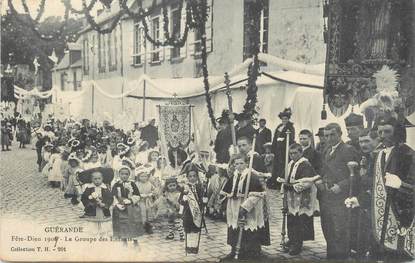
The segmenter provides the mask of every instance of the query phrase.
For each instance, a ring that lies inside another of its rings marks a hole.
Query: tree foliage
[[[13,14],[7,14],[2,16],[1,27],[1,60],[2,64],[28,64],[33,68],[33,61],[37,56],[41,71],[49,70],[53,67],[53,63],[48,57],[55,48],[56,54],[60,59],[63,56],[67,41],[66,36],[75,33],[81,29],[82,24],[80,20],[68,19],[68,25],[66,31],[61,33],[61,37],[54,40],[43,40],[33,31],[34,29],[21,23]],[[64,22],[60,17],[53,16],[45,18],[38,26],[38,29],[41,34],[51,34],[58,31]],[[30,18],[24,15],[20,14],[20,19],[28,20]],[[14,54],[9,62],[9,53]]]

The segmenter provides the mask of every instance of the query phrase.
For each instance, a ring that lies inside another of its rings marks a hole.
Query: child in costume
[[[110,210],[109,209],[113,202],[113,196],[107,185],[112,181],[113,177],[113,173],[112,169],[99,167],[87,170],[80,173],[78,177],[81,182],[86,184],[85,189],[82,195],[81,200],[84,206],[84,210],[85,214],[81,217],[86,219],[89,221],[94,223],[97,228],[97,233],[101,235],[105,234],[107,228],[103,227],[104,222],[109,222],[111,218]]]
[[[50,169],[48,175],[48,181],[50,185],[54,188],[56,187],[60,187],[63,178],[62,173],[61,167],[62,163],[62,157],[60,151],[56,146],[53,151],[49,160],[50,165]]]
[[[148,164],[150,164],[154,170],[157,166],[157,164],[159,157],[160,159],[160,153],[158,151],[154,150],[153,150],[149,152],[148,159]]]
[[[149,144],[147,141],[143,141],[139,146],[139,148],[138,152],[135,157],[135,163],[137,167],[144,165],[148,163],[148,150]]]
[[[98,153],[95,147],[94,146],[90,146],[85,152],[85,155],[83,159],[82,158],[83,163],[83,167],[85,170],[100,167],[102,167],[102,165],[98,155]]]
[[[239,224],[244,221],[242,240],[240,250],[240,259],[252,259],[261,255],[261,245],[270,245],[270,240],[269,225],[266,221],[266,217],[264,214],[264,200],[266,193],[259,177],[252,173],[250,177],[249,189],[245,189],[249,172],[248,166],[249,158],[244,155],[237,155],[231,158],[232,166],[236,169],[223,188],[222,194],[226,196],[227,202],[226,214],[228,229],[228,237],[227,242],[232,248],[231,252],[226,258],[230,259],[234,257],[237,251],[238,237],[240,228]],[[244,200],[245,190],[248,190],[248,197]]]
[[[136,170],[137,176],[137,186],[139,190],[141,197],[139,203],[142,213],[143,218],[144,226],[146,233],[151,234],[153,233],[152,226],[150,222],[154,219],[154,214],[153,209],[154,199],[157,191],[154,185],[149,180],[151,172],[151,167],[147,168],[141,167]]]
[[[48,177],[49,172],[51,168],[51,163],[49,163],[50,158],[54,149],[54,145],[52,143],[48,142],[43,148],[44,148],[42,152],[42,162],[41,166],[42,170],[42,174],[46,177]]]
[[[271,173],[272,173],[273,165],[273,161],[275,157],[274,153],[272,153],[272,143],[266,143],[263,145],[265,151],[261,156],[263,159],[265,165],[266,171],[266,172]]]
[[[116,154],[113,158],[111,166],[114,171],[115,175],[114,178],[113,183],[117,182],[119,179],[118,170],[123,166],[122,163],[123,156],[129,151],[130,151],[130,147],[122,143],[118,143],[116,146]]]
[[[113,185],[112,194],[114,195],[115,203],[113,211],[113,233],[114,237],[119,238],[123,241],[124,246],[127,246],[127,239],[133,239],[134,246],[138,247],[138,237],[144,233],[142,215],[141,210],[139,205],[140,195],[139,189],[133,180],[129,180],[132,174],[131,163],[125,160],[120,168],[118,172],[119,176],[119,180]]]
[[[204,212],[204,207],[207,202],[207,197],[205,197],[205,191],[204,187],[200,181],[198,168],[192,164],[189,164],[185,169],[187,182],[184,186],[183,192],[180,198],[180,202],[183,206],[183,226],[186,237],[186,252],[190,254],[197,254],[199,249],[200,235],[201,228],[204,220],[203,216]]]
[[[165,179],[173,175],[173,169],[172,167],[168,165],[167,159],[165,157],[161,156],[157,161],[157,165],[153,173],[153,175],[150,179],[151,183],[156,187],[157,191],[157,196],[161,195],[165,184]]]
[[[81,163],[80,159],[77,157],[75,152],[74,152],[69,155],[68,160],[68,165],[63,174],[64,179],[65,183],[65,189],[64,197],[67,198],[71,198],[71,203],[74,205],[79,204],[78,197],[80,193],[77,188],[79,185],[77,178],[78,173],[83,170],[80,167]]]
[[[180,189],[177,182],[177,178],[171,177],[166,179],[163,194],[159,197],[155,203],[155,206],[157,210],[157,216],[159,217],[166,218],[168,223],[169,232],[165,239],[169,240],[173,240],[175,236],[175,232],[178,232],[180,239],[180,241],[184,241],[184,236],[181,217],[180,214],[180,205],[179,200],[181,193]]]
[[[222,189],[228,179],[226,169],[217,166],[217,172],[210,178],[208,186],[208,202],[207,206],[209,210],[208,211],[211,218],[216,219],[220,219],[225,217],[225,207],[223,200],[220,195]]]

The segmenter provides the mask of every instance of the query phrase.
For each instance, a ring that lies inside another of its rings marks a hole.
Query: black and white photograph
[[[0,4],[1,103],[0,204],[0,260],[6,262],[322,262],[415,262],[415,0],[2,0]]]

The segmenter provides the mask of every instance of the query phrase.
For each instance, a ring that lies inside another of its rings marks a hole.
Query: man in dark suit
[[[350,176],[347,163],[353,161],[358,162],[360,159],[359,155],[353,147],[343,142],[341,138],[342,134],[340,126],[336,123],[330,123],[325,128],[325,132],[328,137],[328,148],[324,157],[322,172],[323,177],[321,181],[316,182],[319,192],[320,209],[322,230],[327,243],[327,259],[332,260],[346,260],[350,255],[350,228],[348,216],[348,211],[344,204],[345,199],[349,196]]]
[[[223,112],[221,117],[217,119],[218,125],[218,131],[214,144],[214,151],[216,154],[216,162],[219,163],[228,163],[230,159],[230,156],[229,149],[233,142],[232,141],[232,135],[229,117],[228,116],[226,112],[224,114]]]
[[[312,141],[313,136],[312,132],[306,129],[300,131],[299,136],[299,142],[302,147],[303,155],[303,157],[307,159],[310,163],[314,169],[317,174],[320,174],[321,168],[321,159],[320,155],[314,148]]]
[[[361,151],[359,143],[359,135],[362,130],[363,130],[364,126],[363,120],[363,116],[361,115],[356,114],[352,112],[352,113],[347,116],[344,121],[345,121],[346,128],[347,132],[347,136],[351,139],[350,140],[346,142],[348,144],[352,146],[359,152]]]
[[[147,141],[149,143],[149,147],[150,149],[155,147],[157,146],[157,142],[159,139],[158,133],[158,129],[155,125],[155,119],[152,119],[147,126],[145,126],[142,130],[141,134],[141,138],[143,141]]]
[[[256,140],[255,151],[259,153],[259,154],[263,154],[265,152],[264,148],[264,144],[272,141],[271,140],[272,135],[271,130],[266,127],[266,120],[264,119],[260,119],[259,122],[259,127],[257,130],[257,136]]]
[[[256,134],[256,130],[255,129],[252,125],[252,120],[250,115],[245,113],[241,113],[236,115],[236,119],[238,123],[235,128],[236,136],[237,140],[242,137],[246,137],[250,139],[252,141],[255,134]]]

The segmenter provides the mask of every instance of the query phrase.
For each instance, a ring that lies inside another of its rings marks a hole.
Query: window
[[[263,0],[263,9],[261,10],[260,17],[255,17],[256,15],[251,11],[256,9],[252,7],[256,3],[248,0],[244,0],[244,21],[243,52],[243,60],[252,57],[253,51],[253,42],[259,38],[260,44],[260,52],[264,53],[268,53],[268,30],[269,4],[269,0]],[[250,26],[256,27],[254,31],[256,35],[250,33]],[[257,20],[260,23],[256,23]]]
[[[145,51],[144,45],[145,45],[144,31],[141,23],[139,22],[134,25],[134,35],[133,54],[133,65],[141,65],[144,61],[142,60],[144,60],[143,56]]]
[[[269,16],[269,7],[268,0],[264,1],[264,7],[261,12],[260,29],[260,52],[263,53],[268,53],[268,42],[269,22],[268,24]]]
[[[63,91],[65,90],[66,76],[67,75],[66,72],[64,72],[60,74],[61,86],[61,90]]]
[[[100,73],[105,72],[106,62],[106,40],[105,42],[106,35],[98,33],[98,65],[99,71]]]
[[[88,39],[84,39],[83,44],[83,71],[84,75],[88,75],[89,73],[89,46]]]
[[[182,17],[180,9],[177,8],[172,10],[171,18],[172,20],[171,25],[172,23],[172,30],[171,28],[172,36],[176,39],[178,39],[181,35],[180,36],[181,30],[181,17]],[[171,57],[172,59],[181,57],[180,56],[180,47],[172,47],[171,50]]]
[[[107,35],[107,40],[108,46],[107,44],[108,51],[107,49],[108,55],[108,61],[109,71],[111,71],[112,67],[112,47],[113,49],[112,42],[112,32],[108,34]]]
[[[77,78],[77,74],[76,70],[74,71],[73,72],[73,87],[74,91],[77,91],[78,83]]]
[[[212,42],[212,33],[213,13],[213,9],[212,0],[207,0],[208,9],[208,13],[205,30],[206,40],[206,51],[207,53],[212,52],[213,47]],[[200,55],[202,48],[201,42],[201,38],[202,34],[196,29],[193,30],[193,40],[189,45],[189,49],[190,49],[189,53],[194,56],[196,56]]]
[[[151,29],[152,37],[155,41],[160,41],[160,17],[156,17],[152,19],[152,25]],[[154,44],[152,44],[151,55],[151,61],[154,62],[159,62],[160,60],[160,51],[161,51],[160,47]]]

